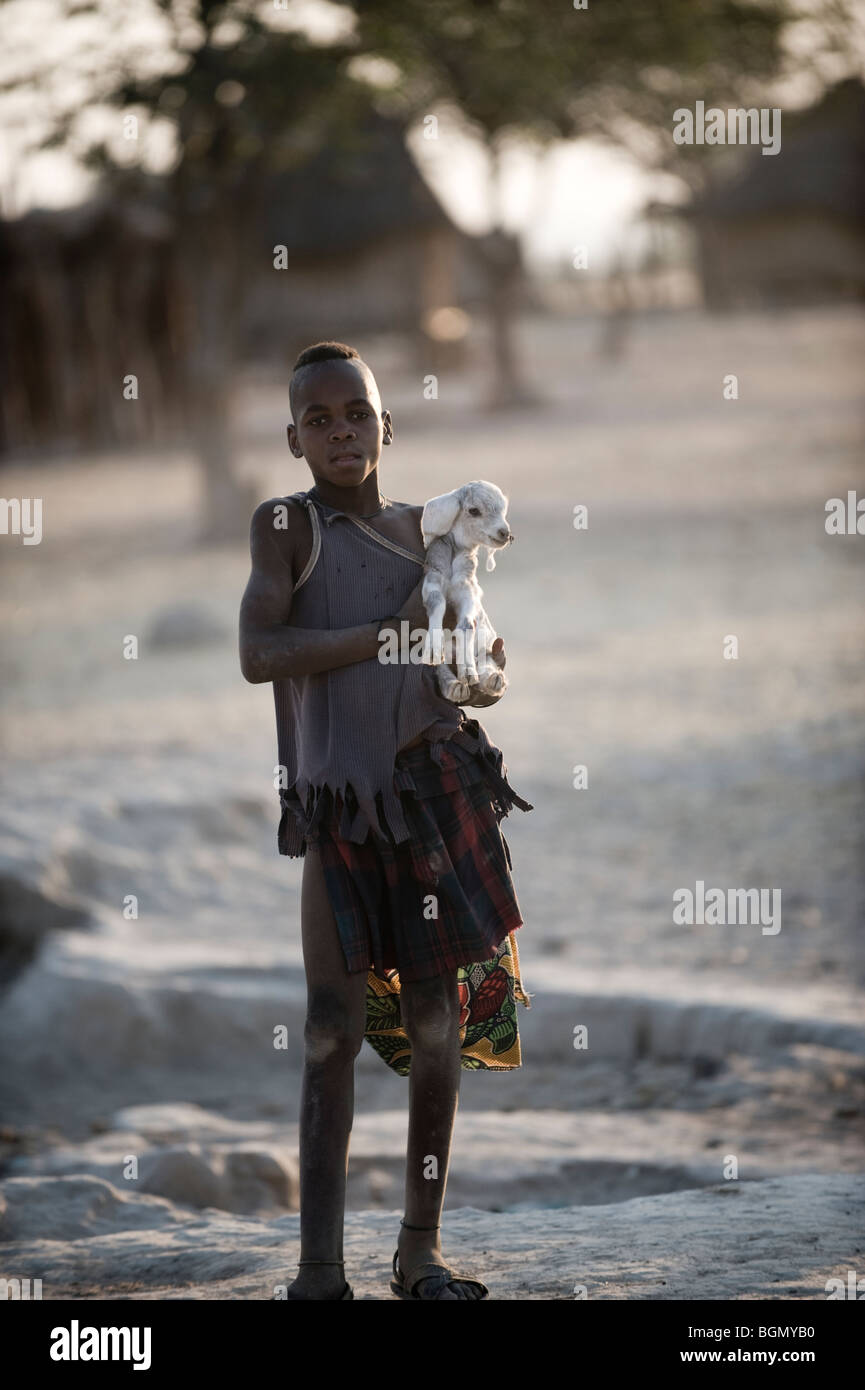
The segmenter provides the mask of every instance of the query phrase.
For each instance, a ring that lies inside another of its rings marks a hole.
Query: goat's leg
[[[422,664],[439,665],[443,662],[443,622],[447,607],[445,590],[442,577],[437,571],[428,571],[424,576],[422,588],[422,597],[428,617],[428,628],[424,638],[421,658]]]
[[[457,678],[467,686],[476,683],[478,678],[475,652],[477,617],[479,607],[473,584],[466,582],[452,586],[454,611],[456,618],[455,632],[457,639],[456,668]]]
[[[508,684],[507,676],[497,665],[490,651],[497,635],[482,609],[478,620],[477,635],[478,659],[478,686],[484,693],[497,694],[505,690]]]
[[[472,678],[468,673],[474,667],[474,620],[472,614],[474,599],[470,585],[466,583],[456,583],[452,580],[448,590],[456,622],[449,641],[447,659],[437,667],[438,685],[444,697],[455,703],[463,703],[470,698]],[[456,666],[456,676],[451,669],[451,665]]]
[[[447,664],[443,663],[436,667],[436,676],[441,694],[447,699],[455,703],[461,703],[468,699],[470,693],[467,684],[459,680],[455,677]]]

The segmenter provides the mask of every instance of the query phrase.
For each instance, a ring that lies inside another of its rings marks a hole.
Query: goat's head
[[[428,548],[432,540],[452,532],[457,546],[465,550],[476,550],[480,545],[488,548],[486,567],[489,572],[495,568],[494,552],[512,542],[514,538],[506,519],[508,499],[498,487],[486,481],[474,481],[450,492],[430,499],[424,506],[421,522],[424,545]]]

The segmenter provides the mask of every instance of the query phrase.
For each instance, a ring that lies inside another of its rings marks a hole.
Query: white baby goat
[[[439,688],[445,697],[459,704],[469,698],[471,685],[478,685],[484,693],[496,694],[506,689],[509,682],[490,653],[497,636],[481,604],[482,591],[476,579],[478,550],[481,545],[488,548],[486,571],[495,569],[494,553],[514,540],[506,519],[508,500],[498,487],[486,481],[475,481],[425,502],[421,522],[426,558],[422,595],[429,622],[422,658],[426,664],[436,665]],[[456,614],[455,653],[456,677],[444,662],[444,635],[442,624],[448,605]]]

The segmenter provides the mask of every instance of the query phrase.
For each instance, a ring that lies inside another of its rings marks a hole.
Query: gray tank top
[[[273,681],[279,762],[284,770],[280,796],[283,812],[279,835],[280,852],[294,857],[305,854],[304,819],[310,826],[325,803],[325,789],[340,796],[341,809],[340,836],[362,844],[371,829],[398,844],[410,837],[393,774],[397,750],[422,733],[430,742],[449,739],[463,723],[462,710],[440,694],[433,667],[413,662],[382,663],[375,657],[314,675]],[[365,521],[327,505],[307,491],[286,498],[305,507],[311,523],[313,543],[310,558],[295,587],[290,613],[290,625],[310,629],[336,629],[369,623],[399,611],[423,573],[424,558],[379,533]],[[292,807],[302,808],[302,815],[292,814]]]

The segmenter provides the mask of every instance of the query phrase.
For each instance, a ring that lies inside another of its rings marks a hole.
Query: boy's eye
[[[469,515],[474,516],[480,516],[481,514],[480,509],[476,507],[471,507],[467,509]]]

